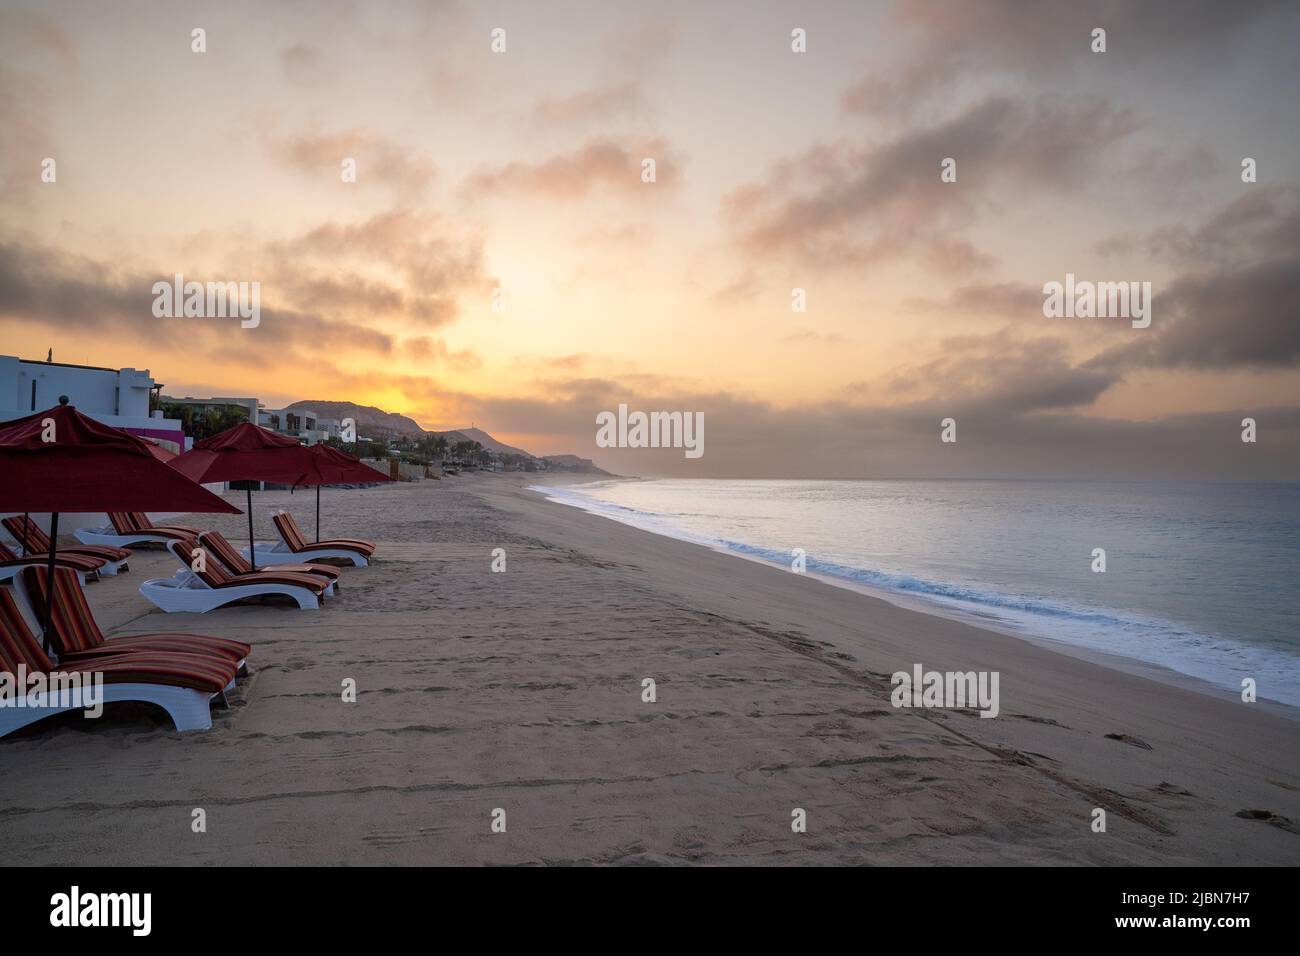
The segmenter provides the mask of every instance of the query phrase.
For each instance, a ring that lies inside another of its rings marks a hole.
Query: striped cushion
[[[61,662],[56,668],[63,673],[101,673],[105,683],[146,683],[185,687],[212,693],[220,692],[235,679],[237,660],[161,647],[127,649],[78,660]],[[50,673],[56,667],[32,635],[9,590],[0,588],[0,667],[14,674],[23,664],[31,672]],[[181,638],[185,635],[165,635]]]
[[[245,557],[219,532],[209,531],[199,535],[199,544],[207,550],[210,556],[215,555],[229,572],[236,575],[252,573],[252,566]],[[332,582],[337,580],[342,573],[339,568],[323,564],[310,563],[300,564],[278,564],[262,569],[279,573],[288,572],[308,574],[326,578]]]
[[[251,655],[251,646],[244,642],[209,636],[166,633],[118,637],[106,641],[95,620],[77,578],[72,572],[56,568],[52,616],[51,641],[61,660],[78,659],[89,656],[135,649],[155,649],[214,656],[224,661],[237,662]],[[47,568],[37,566],[24,569],[24,581],[35,605],[43,609],[46,597]]]
[[[235,677],[235,667],[233,663],[206,656],[139,651],[120,655],[111,655],[59,665],[59,670],[66,673],[101,673],[105,683],[132,683],[159,684],[194,689],[210,693],[220,693]]]
[[[102,559],[66,552],[60,552],[56,557],[56,566],[71,568],[84,572],[96,572],[107,563]],[[31,563],[43,561],[48,562],[48,553],[29,554],[21,558],[4,544],[0,543],[0,564]]]
[[[237,575],[232,574],[217,560],[205,560],[205,570],[193,572],[206,584],[213,589],[253,584],[272,584],[289,585],[309,588],[319,596],[328,586],[328,582],[311,575],[277,571],[272,569]],[[172,542],[169,546],[175,555],[193,570],[191,553],[196,549],[207,551],[194,538]]]
[[[50,537],[28,516],[10,516],[0,521],[13,537],[20,542],[25,542],[27,552],[48,552],[50,547]],[[60,554],[75,554],[98,558],[108,561],[120,562],[129,559],[132,553],[129,549],[107,546],[77,544],[79,545],[59,549]]]
[[[2,524],[8,532],[30,552],[48,552],[50,545],[50,540],[47,534],[32,521],[29,516],[15,516],[3,518]]]
[[[273,515],[273,520],[283,540],[295,553],[318,548],[332,548],[358,551],[368,558],[377,547],[374,543],[358,539],[332,539],[311,543],[307,543],[292,515],[286,511],[281,511]]]
[[[117,512],[108,512],[108,517],[114,529],[118,535],[127,536],[133,536],[137,534],[139,530],[133,523],[130,517],[127,513]]]
[[[237,574],[248,573],[253,569],[248,562],[225,537],[218,532],[205,532],[199,536],[199,542],[211,555],[215,555],[222,564],[232,573]]]
[[[12,595],[8,588],[0,588],[0,669],[15,675],[20,664],[26,666],[29,671],[49,672],[54,665],[33,636]]]
[[[170,534],[175,537],[177,532],[191,536],[196,536],[201,533],[200,529],[187,526],[173,524],[155,525],[144,512],[131,512],[130,516],[132,521],[140,532]]]

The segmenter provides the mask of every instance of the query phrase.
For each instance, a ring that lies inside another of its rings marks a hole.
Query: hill
[[[604,473],[589,460],[570,455],[536,456],[525,450],[500,442],[484,431],[475,427],[463,428],[440,432],[422,429],[412,418],[371,406],[365,406],[350,402],[323,400],[299,400],[285,407],[292,410],[310,410],[322,417],[341,420],[349,417],[355,419],[358,436],[382,440],[401,437],[443,436],[452,444],[466,440],[477,442],[484,448],[499,455],[517,455],[536,460],[545,460],[553,470]]]

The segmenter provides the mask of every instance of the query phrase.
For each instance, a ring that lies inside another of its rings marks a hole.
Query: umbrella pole
[[[320,485],[316,485],[316,542],[320,542]]]
[[[251,482],[246,486],[247,500],[247,507],[249,530],[250,552],[250,567],[252,571],[256,571],[255,550],[255,544],[253,534],[253,521],[251,491]]]
[[[58,526],[58,513],[54,511],[51,515],[50,538],[50,546],[47,564],[47,575],[43,630],[42,634],[44,651],[48,654],[51,648],[50,636],[52,619],[52,607],[55,584],[55,579],[54,575],[57,546]]]

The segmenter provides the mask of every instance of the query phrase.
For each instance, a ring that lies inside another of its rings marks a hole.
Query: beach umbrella
[[[371,483],[393,481],[391,477],[365,464],[357,457],[325,444],[316,444],[309,449],[317,461],[317,473],[318,481],[303,481],[298,483],[308,485],[314,483],[316,487],[316,541],[320,541],[320,488],[322,484]]]
[[[155,440],[147,438],[142,439],[147,443],[149,452],[159,461],[166,463],[178,457],[178,453],[169,450],[163,447]]]
[[[234,481],[268,481],[290,485],[319,483],[316,457],[294,438],[276,433],[247,421],[196,443],[191,450],[172,459],[168,464],[179,473],[198,483]],[[246,485],[249,532],[249,563],[256,569],[251,490],[251,485]]]
[[[149,451],[148,443],[119,429],[112,428],[82,414],[63,397],[58,407],[0,424],[0,507],[8,510],[51,514],[49,568],[52,581],[57,548],[58,522],[60,512],[155,511],[239,513],[238,509],[156,459]],[[47,650],[53,588],[48,589],[43,625]]]

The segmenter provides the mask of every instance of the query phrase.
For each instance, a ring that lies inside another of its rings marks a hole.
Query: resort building
[[[66,396],[78,410],[104,423],[135,434],[175,443],[181,448],[185,448],[185,438],[180,421],[164,418],[162,411],[151,411],[153,395],[164,386],[154,381],[147,369],[124,368],[118,369],[43,361],[25,360],[14,356],[0,355],[0,421],[8,421],[57,405],[61,396]]]
[[[168,405],[189,406],[193,411],[194,417],[202,417],[212,412],[224,413],[235,410],[241,410],[245,420],[257,422],[259,404],[256,398],[247,397],[177,398],[169,396],[165,399]]]
[[[339,437],[342,423],[338,420],[318,417],[314,410],[300,409],[261,409],[259,413],[258,424],[271,430],[298,438],[310,446],[332,437]]]

